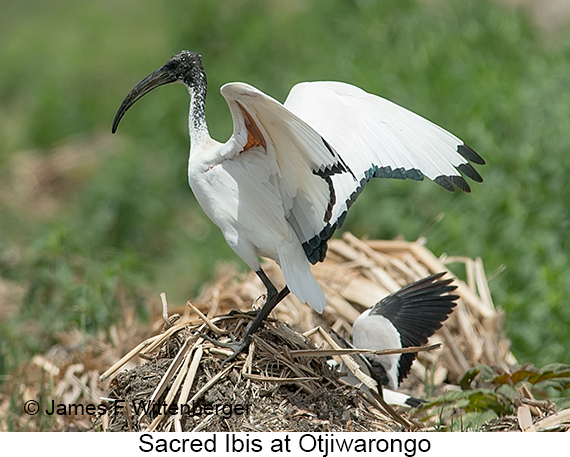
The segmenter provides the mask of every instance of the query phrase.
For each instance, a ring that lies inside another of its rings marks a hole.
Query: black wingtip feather
[[[444,175],[440,175],[434,179],[434,182],[450,192],[455,192],[455,188],[452,183],[448,177]]]
[[[466,144],[462,144],[457,146],[457,152],[466,159],[477,164],[482,165],[486,163],[482,157]]]
[[[448,176],[448,179],[456,186],[463,191],[467,193],[471,193],[471,189],[470,187],[463,177],[459,176]]]
[[[474,181],[479,183],[483,182],[483,178],[481,176],[470,163],[464,163],[457,166],[457,170],[464,174],[468,177]]]
[[[385,298],[373,307],[370,314],[381,315],[390,320],[400,335],[402,347],[419,346],[426,344],[428,340],[442,325],[456,305],[455,301],[460,297],[451,294],[457,287],[451,284],[453,279],[441,279],[445,273],[438,273],[425,278],[407,286]],[[405,379],[415,358],[415,354],[402,354],[399,365],[399,380]]]

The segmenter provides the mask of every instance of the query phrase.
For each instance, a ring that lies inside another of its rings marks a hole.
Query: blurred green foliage
[[[489,284],[496,303],[507,311],[506,327],[520,362],[570,362],[570,260],[570,184],[570,31],[559,31],[545,38],[522,12],[485,1],[329,0],[270,2],[261,0],[187,1],[21,1],[4,0],[0,24],[0,281],[25,290],[17,310],[0,316],[0,372],[14,366],[30,352],[47,348],[56,332],[75,325],[87,333],[105,329],[120,316],[119,283],[129,304],[146,316],[148,298],[164,290],[173,304],[192,297],[211,276],[218,261],[239,261],[197,205],[186,183],[188,94],[179,85],[157,89],[127,113],[117,136],[110,137],[110,124],[123,97],[140,80],[177,52],[187,48],[202,53],[210,85],[207,113],[212,136],[224,141],[231,133],[231,117],[217,88],[227,81],[246,81],[282,101],[295,83],[308,80],[342,80],[379,94],[424,116],[461,137],[488,161],[479,170],[486,180],[469,194],[449,194],[434,184],[377,180],[371,183],[354,206],[344,227],[360,236],[415,239],[427,230],[428,245],[433,252],[482,257],[489,272],[504,265],[506,269]],[[64,145],[73,152],[76,144],[87,145],[90,165],[54,178],[36,194],[24,192],[35,184],[14,171],[53,156]],[[58,203],[48,211],[41,207],[46,195]],[[431,224],[442,213],[446,216],[436,225]],[[9,300],[0,295],[0,307]]]
[[[460,382],[461,390],[449,391],[438,397],[431,398],[415,414],[415,418],[425,422],[436,419],[439,423],[436,427],[442,431],[464,431],[471,430],[482,431],[481,427],[485,424],[490,427],[494,419],[517,414],[517,403],[521,397],[519,389],[525,387],[537,399],[549,400],[559,412],[570,407],[570,398],[567,394],[570,387],[570,367],[562,364],[551,364],[539,369],[531,365],[513,367],[508,371],[497,367],[483,366],[474,367],[466,372]]]

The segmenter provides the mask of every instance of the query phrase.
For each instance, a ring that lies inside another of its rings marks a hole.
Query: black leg
[[[279,293],[273,284],[266,275],[262,269],[255,272],[267,288],[267,296],[266,301],[261,310],[259,310],[254,320],[250,323],[246,329],[246,333],[241,341],[231,346],[234,350],[234,353],[224,361],[224,364],[232,361],[235,357],[246,349],[249,345],[251,340],[251,336],[257,331],[261,324],[268,316],[273,309],[289,294],[289,290],[286,285]]]

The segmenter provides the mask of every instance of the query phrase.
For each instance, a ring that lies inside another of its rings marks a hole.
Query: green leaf
[[[511,376],[508,372],[504,371],[500,375],[493,378],[492,383],[501,385],[506,384],[513,385],[512,381]]]
[[[462,377],[459,383],[460,386],[463,391],[467,390],[470,388],[471,384],[475,378],[479,375],[481,371],[481,367],[476,367],[467,371]]]
[[[512,411],[512,407],[509,401],[492,390],[485,389],[481,389],[474,392],[469,396],[469,406],[465,409],[468,411],[477,411],[479,412],[488,410],[492,410],[499,415],[510,414]]]
[[[537,371],[536,369],[533,370],[525,365],[525,366],[511,374],[511,376],[512,384],[515,385],[520,382],[526,379],[536,375]]]

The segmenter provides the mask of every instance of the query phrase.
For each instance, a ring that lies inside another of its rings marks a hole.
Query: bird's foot
[[[239,342],[235,342],[230,344],[230,348],[234,351],[231,355],[222,362],[222,365],[225,365],[231,362],[241,353],[248,348],[251,341],[251,337],[246,337]]]
[[[232,361],[241,353],[247,348],[248,348],[251,341],[251,336],[248,335],[240,341],[236,341],[234,336],[230,333],[231,342],[223,342],[210,337],[203,332],[199,332],[200,336],[206,340],[219,347],[229,349],[233,351],[233,354],[232,354],[222,362],[222,366]]]

